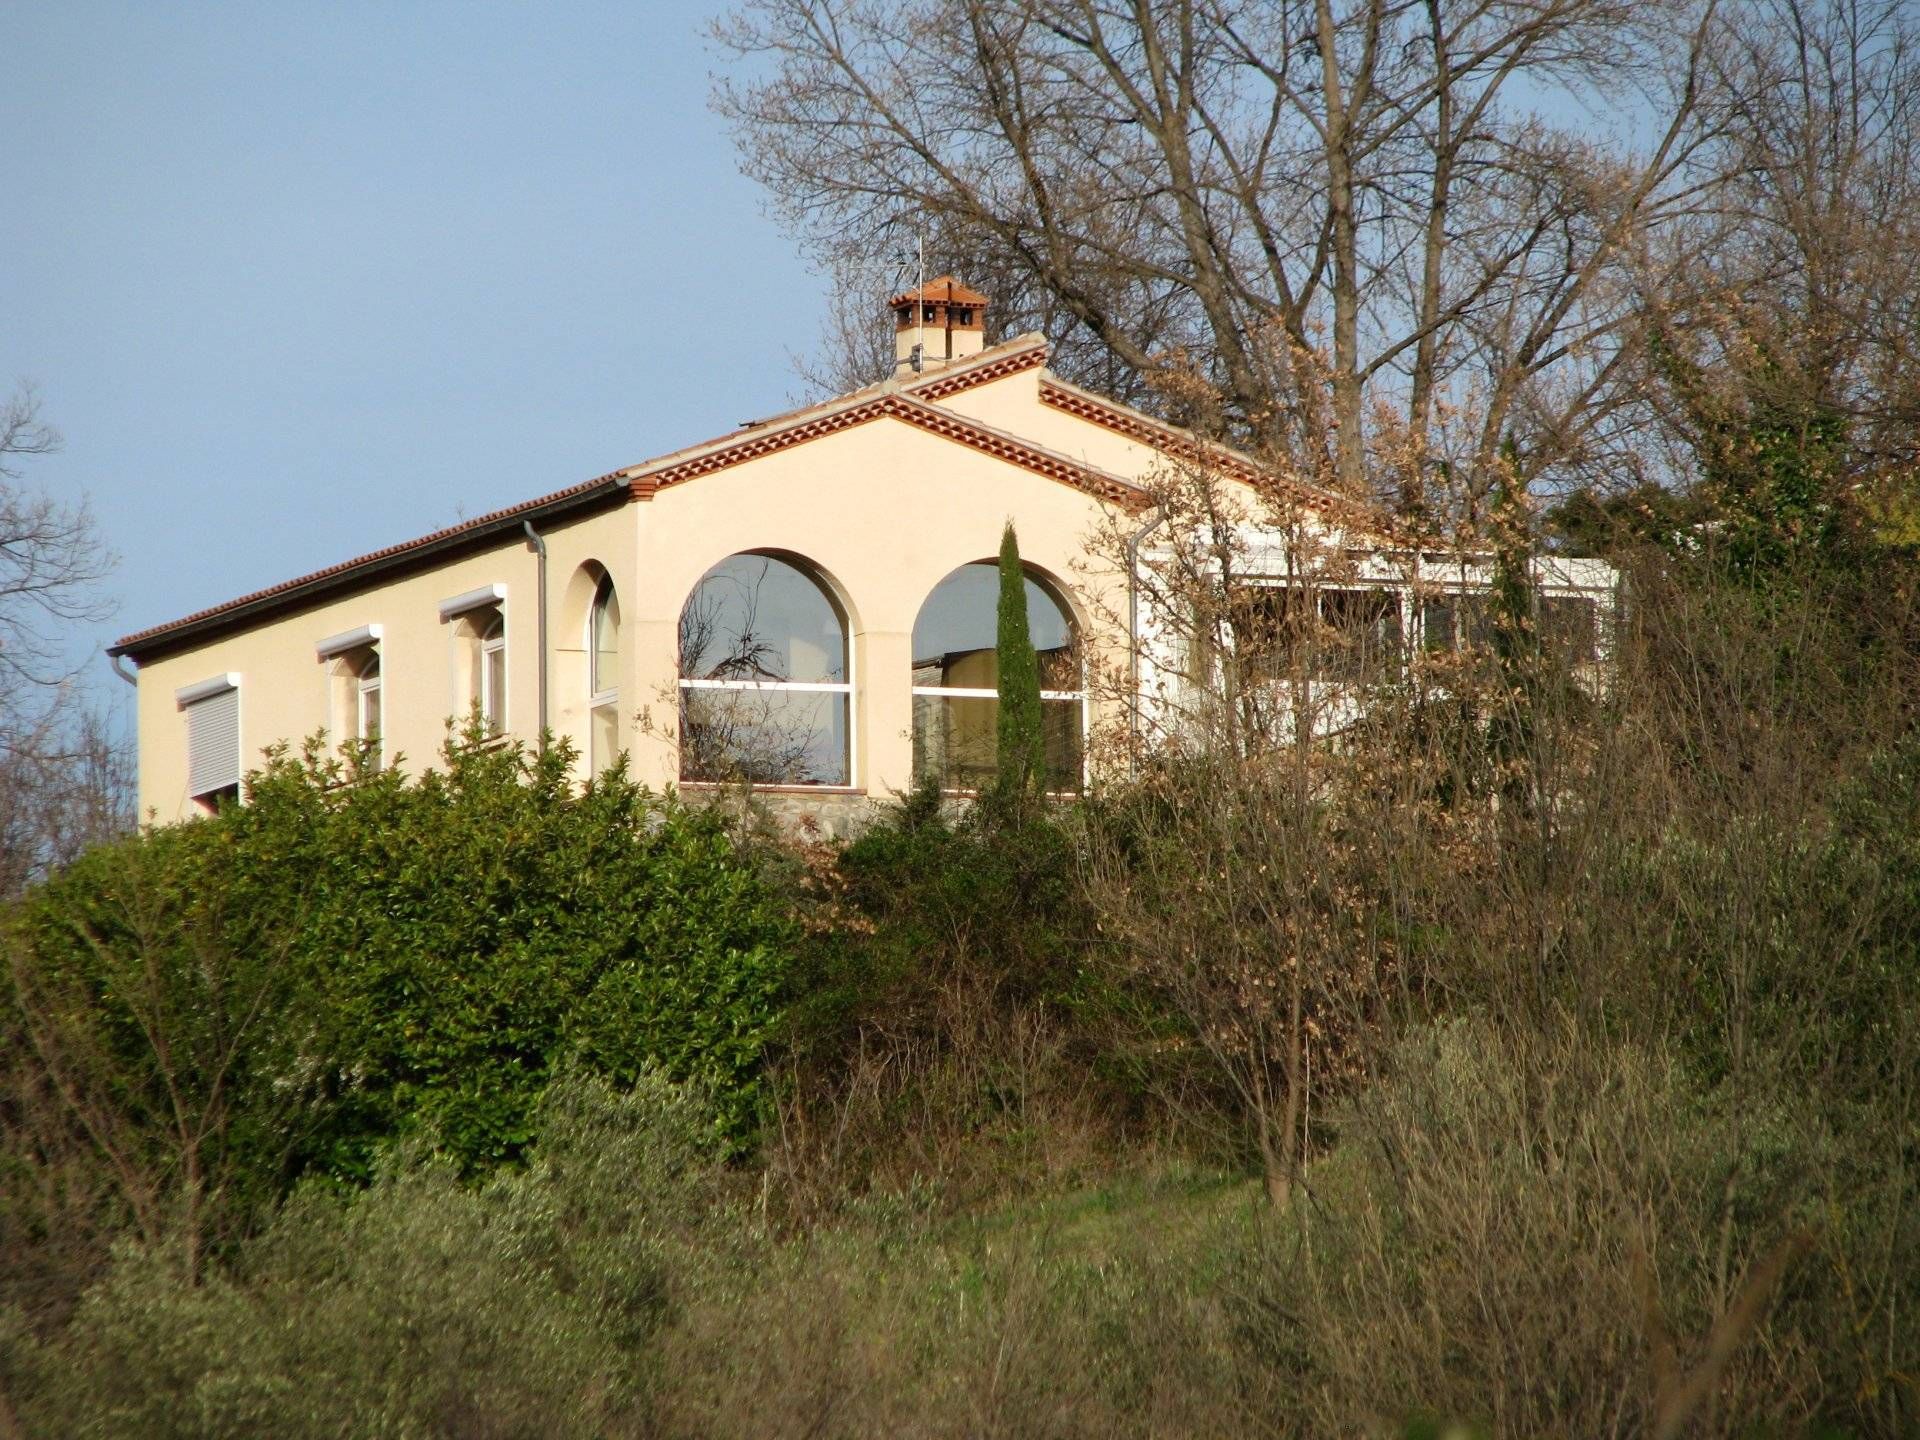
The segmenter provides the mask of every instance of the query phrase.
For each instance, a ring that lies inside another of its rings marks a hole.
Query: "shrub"
[[[1339,1147],[1309,1175],[1311,1195],[1276,1237],[1256,1280],[1239,1295],[1250,1353],[1296,1398],[1277,1428],[1298,1435],[1348,1434],[1424,1416],[1486,1424],[1495,1435],[1653,1434],[1658,1405],[1649,1332],[1670,1331],[1684,1368],[1704,1364],[1703,1340],[1797,1227],[1827,1227],[1809,1179],[1837,1161],[1837,1137],[1790,1096],[1741,1113],[1652,1049],[1626,1044],[1591,1049],[1572,1036],[1519,1036],[1482,1021],[1460,1020],[1412,1036],[1394,1052],[1392,1070],[1344,1113]],[[1709,1387],[1710,1434],[1797,1433],[1846,1399],[1821,1315],[1804,1297],[1834,1289],[1817,1255],[1768,1288],[1757,1326],[1736,1327],[1731,1357]],[[1642,1257],[1657,1303],[1650,1313],[1642,1287]]]
[[[538,755],[453,742],[441,767],[414,780],[281,753],[250,780],[250,804],[103,848],[25,900],[6,920],[5,1026],[28,1043],[8,1056],[16,1087],[42,1111],[37,1133],[77,1137],[145,1243],[181,1237],[191,1272],[203,1252],[312,1170],[350,1183],[369,1180],[377,1151],[395,1137],[426,1130],[463,1174],[474,1175],[521,1156],[543,1086],[568,1057],[622,1082],[650,1067],[709,1088],[718,1133],[736,1150],[752,1140],[761,1102],[761,1055],[786,1002],[794,933],[785,904],[729,839],[721,822],[609,776],[577,790],[560,747]],[[44,1172],[50,1155],[25,1127],[2,1162],[14,1179]],[[1,1238],[29,1237],[50,1222],[0,1207]]]
[[[647,1073],[627,1092],[579,1075],[555,1082],[541,1106],[541,1137],[524,1171],[503,1173],[479,1188],[462,1182],[451,1160],[414,1143],[391,1152],[364,1194],[305,1187],[246,1251],[241,1265],[194,1285],[164,1252],[127,1247],[58,1343],[16,1347],[10,1380],[32,1433],[141,1437],[405,1435],[594,1436],[641,1433],[654,1337],[671,1315],[688,1248],[713,1200],[712,1114],[703,1097]]]
[[[1075,880],[1070,820],[1031,803],[988,798],[956,814],[927,788],[879,819],[825,867],[814,887],[824,898],[797,977],[798,998],[782,1040],[781,1146],[774,1168],[795,1189],[836,1200],[875,1183],[906,1188],[944,1181],[944,1202],[954,1205],[1086,1157],[1096,1133],[1123,1113],[1124,1097],[1101,1075],[1103,996],[1085,960],[1093,923]]]

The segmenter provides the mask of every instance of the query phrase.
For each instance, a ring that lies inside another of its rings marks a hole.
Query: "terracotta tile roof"
[[[1282,489],[1310,509],[1359,522],[1384,538],[1392,533],[1391,517],[1329,491],[1283,475],[1230,447],[1209,441],[1108,398],[1047,375],[1040,382],[1040,402],[1100,426],[1179,460],[1202,461],[1230,477],[1261,490]]]
[[[978,355],[910,381],[887,380],[848,395],[803,408],[522,503],[277,584],[171,622],[126,635],[109,648],[109,654],[149,654],[208,631],[228,628],[258,615],[348,587],[369,572],[417,562],[433,554],[512,529],[541,512],[564,512],[621,498],[646,501],[663,488],[857,425],[888,417],[986,453],[1129,510],[1143,509],[1150,503],[1145,491],[1130,481],[929,403],[1045,364],[1049,347],[1043,335],[1028,334],[985,350]],[[1042,401],[1166,453],[1178,454],[1202,444],[1188,433],[1044,374],[1040,386]],[[1248,458],[1216,445],[1205,452],[1241,480],[1268,485],[1273,478]],[[1307,502],[1329,510],[1354,508],[1334,496],[1297,485]],[[981,303],[949,276],[929,285],[950,285],[959,303]]]
[[[1048,346],[1043,336],[1029,335],[996,347],[966,361],[948,366],[901,386],[902,391],[927,399],[940,399],[1044,364],[1048,356]]]
[[[950,274],[936,278],[915,289],[906,291],[892,298],[888,303],[891,308],[897,308],[918,301],[984,308],[991,303],[987,296],[965,285]]]
[[[137,654],[157,648],[160,641],[220,619],[235,618],[275,602],[289,602],[306,597],[309,592],[324,592],[354,573],[419,554],[437,551],[498,529],[519,529],[516,523],[548,510],[563,511],[621,495],[626,488],[627,471],[616,471],[558,491],[459,523],[422,537],[392,545],[123,637],[108,648],[108,655]]]
[[[906,392],[883,390],[848,403],[800,412],[696,453],[680,452],[632,471],[633,497],[648,500],[660,490],[831,434],[883,419],[894,419],[954,441],[1131,510],[1146,507],[1147,494],[1126,479],[925,402]]]
[[[749,441],[755,436],[801,422],[809,417],[831,414],[884,394],[895,393],[938,399],[1045,364],[1049,343],[1039,333],[1030,333],[989,348],[972,357],[948,365],[935,372],[907,381],[890,378],[858,390],[740,427],[728,433],[688,445],[628,468],[624,473],[636,476],[718,449]]]

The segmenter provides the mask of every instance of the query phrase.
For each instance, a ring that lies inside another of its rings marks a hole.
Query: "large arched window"
[[[601,578],[588,617],[586,641],[590,719],[590,766],[596,774],[610,766],[620,754],[619,703],[620,677],[620,607],[610,575]]]
[[[679,623],[681,779],[699,782],[745,781],[785,785],[846,785],[851,783],[850,724],[851,683],[846,621],[839,605],[816,578],[787,559],[745,552],[721,561],[705,574],[685,604]]]
[[[919,779],[931,778],[946,790],[976,790],[988,787],[996,772],[998,712],[997,615],[999,580],[997,564],[981,562],[960,567],[937,586],[922,606],[913,631],[914,768]],[[1084,699],[1075,629],[1069,612],[1056,596],[1030,576],[1024,582],[1030,637],[1039,659],[1049,790],[1077,790],[1081,784]]]

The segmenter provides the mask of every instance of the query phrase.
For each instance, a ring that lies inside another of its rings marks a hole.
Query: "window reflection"
[[[683,608],[679,626],[681,713],[681,778],[688,781],[804,785],[850,785],[851,688],[847,628],[840,610],[822,584],[798,564],[767,554],[738,554],[718,563],[703,576]]]
[[[590,768],[596,774],[612,765],[620,753],[619,732],[620,634],[620,607],[610,575],[601,579],[590,611],[588,625],[588,658],[590,703],[589,744]]]
[[[991,784],[997,769],[998,679],[997,647],[999,576],[997,564],[981,562],[962,567],[940,583],[924,602],[913,632],[914,765],[917,776],[934,778],[944,790],[979,790]],[[1025,582],[1030,638],[1039,660],[1049,790],[1078,790],[1081,781],[1084,698],[1075,633],[1068,611],[1052,593],[1029,576]]]
[[[1403,640],[1399,596],[1396,590],[1377,588],[1309,588],[1284,584],[1251,584],[1233,594],[1231,615],[1236,653],[1247,675],[1274,682],[1294,679],[1357,685],[1393,678],[1401,668]],[[1436,616],[1429,612],[1429,625],[1451,625],[1451,614]]]

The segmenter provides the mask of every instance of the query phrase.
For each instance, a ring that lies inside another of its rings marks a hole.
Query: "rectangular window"
[[[748,782],[765,785],[848,785],[850,687],[681,682],[681,778],[697,782]]]
[[[504,626],[497,618],[480,642],[481,658],[480,704],[483,722],[489,735],[503,735],[507,726],[506,646]]]
[[[991,787],[997,774],[999,699],[992,691],[969,694],[931,693],[917,689],[914,695],[914,770],[917,778],[935,780],[943,790],[980,791]],[[1054,793],[1074,793],[1080,789],[1084,770],[1082,732],[1083,700],[1077,693],[1043,692],[1041,714],[1046,756],[1046,789]]]
[[[186,718],[188,758],[188,793],[194,798],[208,804],[227,791],[237,795],[241,774],[239,676],[227,674],[176,691],[176,703]]]
[[[1593,663],[1597,657],[1596,628],[1597,606],[1592,599],[1575,596],[1542,596],[1539,601],[1539,622],[1541,639],[1547,654],[1566,663],[1581,665]]]
[[[1401,664],[1403,640],[1398,591],[1378,588],[1318,588],[1277,584],[1243,586],[1231,598],[1230,613],[1236,656],[1251,677],[1272,681],[1303,678],[1309,681],[1350,684],[1373,683],[1396,678]]]

